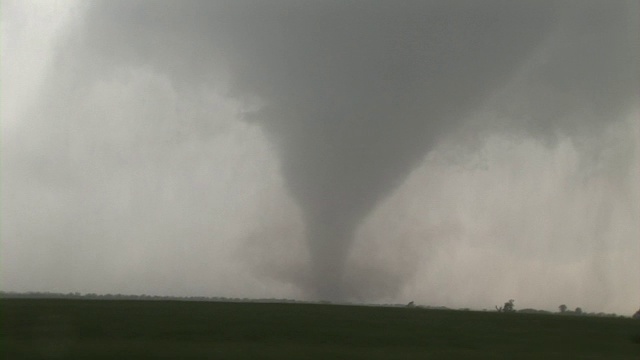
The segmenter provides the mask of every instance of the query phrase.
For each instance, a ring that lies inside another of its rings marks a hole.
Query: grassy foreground
[[[630,319],[521,314],[330,305],[235,303],[162,301],[114,301],[27,299],[4,299],[0,301],[1,321],[0,355],[8,359],[69,358],[114,359],[172,358],[193,359],[521,359],[640,359],[640,321]]]

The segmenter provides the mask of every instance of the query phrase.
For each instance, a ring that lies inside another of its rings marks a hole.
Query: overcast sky
[[[3,1],[1,8],[1,290],[213,296],[422,304],[483,309],[515,299],[516,308],[556,309],[561,304],[598,312],[634,313],[640,304],[640,73],[638,69],[640,34],[638,1],[229,1]]]

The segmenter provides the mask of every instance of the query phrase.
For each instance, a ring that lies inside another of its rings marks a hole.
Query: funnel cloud
[[[15,155],[4,166],[40,158],[38,141],[47,142],[45,134],[52,130],[66,147],[58,152],[62,158],[87,156],[88,143],[75,150],[79,138],[103,136],[95,129],[107,129],[116,153],[109,155],[97,147],[91,151],[112,169],[134,169],[170,180],[150,180],[162,194],[196,182],[205,189],[209,178],[215,183],[219,172],[236,171],[245,174],[273,171],[273,178],[257,175],[243,185],[243,195],[270,181],[283,183],[282,196],[290,196],[292,211],[281,218],[299,216],[303,229],[296,240],[305,246],[293,276],[273,276],[291,284],[302,297],[335,301],[396,299],[428,258],[406,255],[395,266],[376,255],[362,261],[362,250],[380,254],[413,242],[387,233],[392,211],[433,190],[420,190],[430,186],[459,195],[478,178],[486,190],[494,187],[475,166],[457,178],[450,168],[469,164],[484,152],[485,165],[514,170],[519,158],[504,160],[511,151],[502,139],[509,139],[523,157],[544,163],[559,155],[558,171],[566,172],[565,163],[575,167],[570,183],[588,183],[604,164],[612,164],[603,179],[610,202],[582,216],[602,220],[600,237],[606,238],[617,208],[638,215],[638,192],[626,199],[623,193],[637,173],[637,120],[628,120],[637,112],[639,91],[637,3],[630,1],[288,1],[109,1],[76,4],[52,47],[48,71],[25,117],[59,119],[70,128],[60,129],[44,120],[34,120],[28,131],[7,129],[5,147]],[[437,223],[417,236],[431,246],[430,255],[450,247],[459,237],[475,237],[461,230],[462,209]],[[241,165],[242,155],[228,151],[239,142],[198,153],[187,150],[192,144],[197,150],[226,133],[234,128],[270,152]],[[512,235],[517,223],[530,224],[533,217],[510,218],[503,205],[460,197],[457,202],[480,207],[465,227],[493,212],[497,218],[481,220]],[[204,160],[213,153],[215,170],[176,175],[175,170],[195,171],[171,155],[179,147],[182,154]],[[58,178],[54,163],[42,162],[24,171],[39,171],[47,186],[63,189],[70,172]],[[108,105],[115,87],[125,83],[130,98],[120,110]],[[531,186],[523,176],[505,173],[498,179],[512,188]],[[134,201],[136,190],[130,188],[120,204],[129,208],[141,203],[146,214],[150,199]],[[627,130],[627,148],[611,157],[611,141]],[[435,194],[425,200],[426,214],[449,207]],[[521,172],[544,179],[546,168],[529,162]],[[102,111],[112,112],[96,126],[80,119]],[[4,208],[2,222],[11,224],[16,210]],[[638,234],[637,224],[626,222],[627,234]],[[9,148],[21,136],[32,143]],[[226,205],[245,199],[227,195]],[[79,173],[79,183],[96,183]],[[191,209],[198,199],[179,205]],[[375,218],[384,224],[375,232]],[[451,184],[466,177],[456,190]],[[285,254],[273,261],[287,263]],[[544,204],[529,206],[544,212]],[[116,116],[126,120],[110,125]],[[458,180],[442,181],[444,174]],[[139,163],[132,154],[144,154]],[[100,178],[98,169],[89,178]],[[211,209],[204,203],[196,209]]]

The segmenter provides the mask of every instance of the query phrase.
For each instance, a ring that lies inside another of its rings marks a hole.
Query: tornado
[[[244,113],[244,120],[262,128],[277,153],[287,189],[303,213],[309,255],[308,276],[300,286],[318,299],[347,300],[357,295],[357,290],[345,282],[350,251],[359,225],[385,197],[392,193],[433,148],[530,60],[533,53],[550,40],[576,12],[610,24],[604,2],[506,1],[289,1],[285,0],[192,2],[111,0],[88,3],[83,20],[83,38],[72,40],[77,56],[86,60],[75,71],[88,73],[105,64],[148,66],[168,76],[179,91],[194,91],[197,87],[224,84],[228,96],[247,102],[257,99],[259,105]],[[571,126],[560,127],[547,120],[573,104],[554,105],[555,113],[548,112],[547,100],[543,113],[550,116],[525,124],[526,131],[548,134]],[[602,108],[611,109],[629,99],[611,95]],[[575,74],[596,83],[588,66]],[[572,22],[569,33],[589,24]],[[617,14],[625,7],[616,2]],[[544,71],[552,83],[552,71]]]

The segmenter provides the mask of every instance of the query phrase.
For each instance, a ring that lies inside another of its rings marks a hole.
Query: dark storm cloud
[[[623,3],[569,3],[496,1],[414,2],[338,2],[244,1],[180,4],[173,2],[107,2],[92,4],[85,19],[83,49],[100,62],[146,65],[167,73],[178,86],[200,86],[228,74],[231,94],[242,99],[257,97],[263,106],[246,116],[261,124],[277,147],[287,186],[303,211],[312,261],[311,287],[322,297],[342,298],[341,284],[344,264],[356,227],[380,199],[396,187],[442,136],[451,130],[473,109],[515,73],[544,41],[551,42],[543,64],[531,72],[536,83],[526,85],[539,92],[523,103],[535,105],[525,113],[532,117],[525,127],[544,135],[572,126],[559,121],[564,113],[586,103],[599,115],[585,118],[585,122],[610,118],[632,98],[632,53],[625,38],[630,30],[620,23],[626,10]]]
[[[87,3],[81,26],[59,44],[51,90],[57,93],[48,108],[65,107],[90,84],[112,78],[122,68],[148,69],[168,77],[176,92],[196,96],[202,88],[215,88],[245,104],[244,121],[260,125],[277,151],[285,184],[302,211],[311,260],[309,276],[299,281],[302,288],[318,297],[340,299],[359,296],[358,284],[344,285],[345,266],[357,228],[378,203],[398,187],[427,154],[451,134],[474,121],[470,114],[484,105],[494,103],[502,119],[473,127],[498,126],[500,131],[520,133],[553,143],[559,136],[596,136],[630,109],[638,95],[637,26],[630,17],[637,8],[633,2],[609,1],[283,1],[254,1],[181,2],[169,1],[99,1]],[[213,136],[204,113],[189,123],[190,132]],[[170,125],[161,134],[167,143],[179,142]],[[139,128],[136,133],[159,134]],[[175,119],[159,116],[169,124]]]

